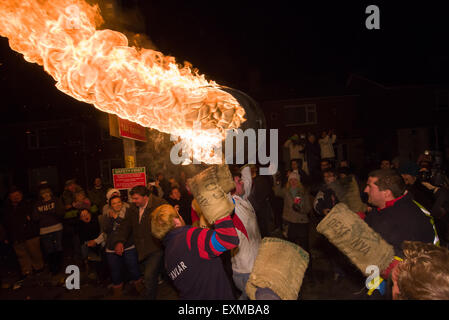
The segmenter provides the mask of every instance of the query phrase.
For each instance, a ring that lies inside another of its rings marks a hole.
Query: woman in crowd
[[[106,235],[106,244],[105,248],[107,261],[109,266],[113,288],[113,297],[117,298],[121,296],[124,282],[123,265],[125,265],[129,274],[131,280],[134,282],[136,289],[139,293],[143,290],[143,286],[141,278],[141,274],[139,269],[137,252],[132,237],[129,238],[124,245],[124,250],[122,255],[116,255],[114,248],[115,235],[118,228],[125,218],[126,211],[126,207],[119,196],[115,195],[109,199],[108,204],[110,208],[107,217],[104,217],[104,232]]]
[[[279,182],[275,185],[274,190],[276,195],[284,199],[283,215],[283,219],[287,224],[288,228],[287,235],[288,240],[297,244],[307,251],[309,251],[309,217],[308,215],[312,208],[309,194],[305,188],[300,182],[299,176],[295,171],[289,174],[287,185],[282,189]]]

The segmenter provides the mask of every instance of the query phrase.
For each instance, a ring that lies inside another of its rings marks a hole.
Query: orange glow
[[[191,138],[191,146],[194,150],[201,147],[208,148],[218,144],[225,138],[226,130],[238,128],[244,120],[245,111],[233,96],[221,90],[215,82],[206,80],[204,76],[197,73],[189,65],[179,66],[174,58],[153,50],[129,46],[127,37],[122,33],[111,30],[96,30],[103,22],[98,6],[92,6],[83,1],[71,0],[0,0],[0,35],[9,39],[10,48],[22,54],[26,61],[39,64],[53,77],[59,90],[79,100],[93,105],[100,110],[137,123],[143,126],[185,138]],[[201,130],[195,132],[194,122],[200,122]],[[199,160],[208,162],[207,151]]]

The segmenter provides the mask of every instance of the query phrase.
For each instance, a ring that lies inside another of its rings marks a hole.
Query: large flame
[[[244,120],[245,111],[233,96],[221,90],[215,82],[207,80],[192,69],[189,65],[179,66],[173,57],[165,56],[161,53],[150,49],[140,49],[128,45],[128,39],[124,34],[111,30],[96,30],[103,22],[97,5],[92,6],[81,0],[0,0],[0,35],[8,38],[12,49],[23,54],[26,61],[39,64],[55,79],[57,88],[63,92],[81,101],[92,104],[100,110],[157,130],[187,139],[193,149],[208,149],[219,144],[225,138],[227,129],[237,129]],[[201,161],[210,162],[209,152],[205,151],[199,156]],[[201,130],[195,130],[195,123],[200,123]]]

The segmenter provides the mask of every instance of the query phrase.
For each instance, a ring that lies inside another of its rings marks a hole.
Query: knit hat
[[[76,182],[76,180],[74,179],[70,179],[65,182],[65,186],[69,186],[69,185],[77,183]]]
[[[291,172],[288,177],[288,180],[295,179],[297,179],[299,181],[300,179],[299,174],[296,172]]]
[[[43,189],[49,189],[50,187],[48,181],[41,181],[40,183],[39,181],[38,187],[38,191],[41,191]]]
[[[407,174],[416,177],[419,173],[420,168],[419,167],[416,163],[410,161],[403,164],[399,167],[399,173],[402,174]]]
[[[112,188],[108,190],[106,194],[107,201],[109,201],[109,200],[112,196],[113,194],[117,192],[118,193],[120,194],[120,191],[117,189]]]

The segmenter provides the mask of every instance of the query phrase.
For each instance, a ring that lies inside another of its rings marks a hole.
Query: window
[[[283,115],[283,119],[286,126],[297,126],[315,124],[317,123],[316,104],[305,104],[303,105],[290,105],[284,106]]]

